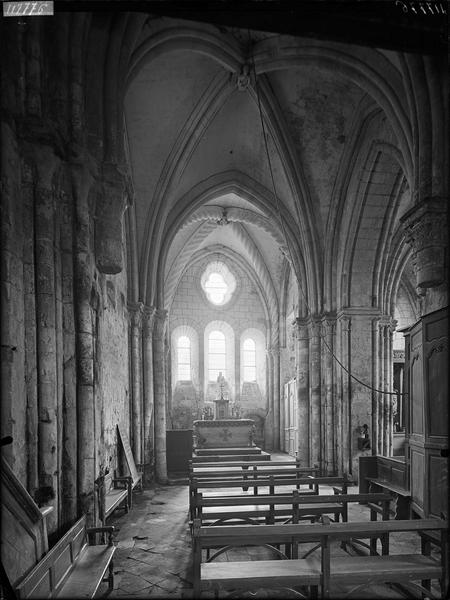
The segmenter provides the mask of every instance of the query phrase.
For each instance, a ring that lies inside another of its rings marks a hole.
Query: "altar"
[[[249,457],[270,458],[269,454],[265,453],[259,448],[254,445],[253,438],[255,429],[253,420],[236,418],[240,412],[236,405],[232,407],[231,416],[229,406],[230,402],[225,391],[223,380],[219,377],[219,396],[215,401],[214,420],[197,420],[193,422],[193,459],[202,460],[245,460]]]
[[[194,434],[194,449],[199,450],[215,448],[249,448],[253,447],[253,439],[254,421],[249,419],[220,419],[216,420],[197,420],[193,422]]]

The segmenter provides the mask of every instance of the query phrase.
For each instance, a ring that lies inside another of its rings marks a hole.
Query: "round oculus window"
[[[208,300],[213,304],[217,306],[223,306],[229,301],[236,288],[236,280],[226,265],[221,262],[215,261],[207,266],[201,278],[201,286],[205,293]]]

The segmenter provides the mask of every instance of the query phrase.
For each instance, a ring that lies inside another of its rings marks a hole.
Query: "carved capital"
[[[143,329],[144,335],[148,337],[152,334],[154,326],[156,308],[152,306],[145,306],[144,304],[143,311]]]
[[[164,338],[167,324],[168,311],[164,309],[155,309],[154,316],[154,333],[157,338],[162,339]]]
[[[335,332],[336,323],[336,319],[335,315],[331,314],[328,313],[323,316],[321,321],[323,334],[329,336],[334,334]]]
[[[292,323],[297,341],[304,339],[309,339],[308,320],[304,318],[296,318]]]
[[[310,338],[318,338],[320,335],[320,331],[321,325],[320,321],[315,320],[311,320],[309,323],[309,330]]]
[[[393,319],[390,315],[381,315],[378,321],[378,325],[379,329],[381,329],[385,331],[385,333],[393,334],[395,330],[397,324],[397,320]]]
[[[280,348],[277,344],[277,346],[272,346],[268,349],[268,353],[274,358],[279,357],[280,355]]]
[[[447,202],[444,198],[432,197],[424,200],[416,205],[400,218],[405,231],[406,242],[411,246],[413,253],[413,263],[416,276],[416,282],[419,293],[422,289],[435,287],[445,282],[445,254],[448,246],[447,229]]]
[[[128,312],[132,328],[141,329],[142,325],[143,317],[144,305],[141,303],[128,303]]]

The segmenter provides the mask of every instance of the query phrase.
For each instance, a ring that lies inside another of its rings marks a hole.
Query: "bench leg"
[[[108,569],[109,569],[108,578],[108,586],[110,590],[113,590],[114,588],[114,568],[113,561],[110,561]]]
[[[430,556],[431,554],[431,545],[430,541],[425,539],[422,536],[421,543],[421,548],[422,554],[426,556]],[[421,583],[422,587],[429,591],[431,590],[431,580],[422,580]]]

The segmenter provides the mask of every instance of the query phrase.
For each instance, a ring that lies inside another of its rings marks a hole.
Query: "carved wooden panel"
[[[418,451],[411,447],[411,495],[412,501],[416,503],[418,506],[423,507],[424,493],[424,458],[423,451]]]
[[[435,343],[427,353],[426,358],[426,377],[427,385],[429,434],[433,436],[447,436],[448,432],[448,351],[445,343]]]
[[[426,385],[425,392],[425,400],[427,412],[427,434],[432,437],[447,437],[448,433],[448,318],[445,311],[439,311],[424,318],[424,371]]]
[[[422,366],[421,353],[419,352],[412,358],[411,367],[411,393],[410,391],[412,406],[411,432],[423,434],[423,381]]]
[[[447,459],[436,455],[428,454],[428,479],[427,486],[429,498],[428,504],[429,508],[429,516],[440,517],[442,512],[448,515],[448,498],[447,494],[448,486],[448,466]]]
[[[13,586],[23,576],[30,571],[48,549],[47,531],[42,513],[20,481],[15,476],[6,460],[2,459],[1,464],[1,560],[9,580]]]

